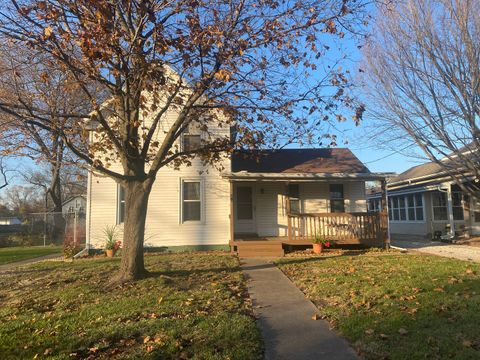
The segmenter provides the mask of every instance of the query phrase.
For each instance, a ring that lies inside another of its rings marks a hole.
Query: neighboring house
[[[237,250],[249,244],[274,244],[277,252],[283,253],[283,244],[310,244],[317,231],[326,237],[341,243],[363,243],[371,245],[382,245],[387,231],[380,227],[379,214],[367,214],[365,182],[383,180],[382,176],[371,173],[349,149],[291,149],[236,152],[222,163],[224,170],[220,171],[213,167],[205,168],[199,160],[194,160],[190,166],[175,170],[168,166],[159,171],[150,196],[146,224],[146,246],[158,247],[191,246],[229,246]],[[117,224],[122,229],[125,211],[124,191],[113,179],[89,173],[87,211],[87,235],[90,246],[94,248],[103,248],[104,242],[103,230],[105,226]],[[197,141],[186,133],[183,137],[184,146]],[[266,250],[259,246],[253,253],[259,253]],[[244,249],[246,254],[251,254],[251,249]]]
[[[16,217],[1,217],[0,220],[0,225],[19,225],[22,223],[20,219]]]
[[[64,215],[72,213],[84,214],[86,210],[87,203],[86,196],[84,195],[78,195],[70,198],[65,201],[62,205],[62,212]]]
[[[393,178],[388,180],[387,184],[388,194],[388,206],[390,235],[392,239],[426,240],[464,236],[480,235],[480,202],[463,193],[459,187],[454,183],[448,173],[438,164],[432,162],[413,167]],[[369,211],[377,211],[380,203],[380,193],[376,190],[368,194]]]

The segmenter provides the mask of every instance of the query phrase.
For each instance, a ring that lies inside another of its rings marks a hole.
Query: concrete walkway
[[[449,244],[440,242],[430,242],[400,241],[392,241],[392,245],[410,250],[414,250],[423,253],[469,261],[480,262],[480,248],[466,245]]]
[[[52,254],[31,258],[6,264],[0,265],[0,273],[2,273],[12,271],[16,268],[20,266],[36,263],[42,261],[55,259],[60,258],[62,258],[62,253],[54,253],[56,254]]]
[[[243,271],[247,277],[247,285],[249,293],[253,301],[254,311],[259,318],[258,323],[263,335],[265,347],[265,360],[292,360],[296,359],[309,360],[347,360],[359,359],[350,347],[347,341],[331,330],[328,323],[323,320],[312,320],[312,316],[320,312],[286,276],[268,260],[257,258],[245,258],[241,259]]]

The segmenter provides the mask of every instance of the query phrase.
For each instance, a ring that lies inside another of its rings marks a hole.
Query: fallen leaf
[[[312,315],[311,319],[314,320],[319,320],[320,318],[320,316],[319,315],[315,313],[315,314]]]
[[[47,348],[44,352],[45,357],[47,355],[48,355],[52,353],[52,349],[51,348]]]
[[[146,336],[145,338],[144,336],[143,342],[144,344],[149,342],[151,339],[151,337],[150,336]]]
[[[382,333],[379,335],[381,339],[385,340],[389,338],[389,336],[385,334]]]
[[[366,331],[365,329],[365,334],[368,335],[372,335],[374,334],[374,330],[372,329],[367,329]]]
[[[398,332],[400,335],[404,335],[408,334],[408,330],[407,330],[404,328],[400,328],[398,331]]]
[[[434,288],[433,291],[438,292],[444,292],[444,289],[440,287],[436,288]]]
[[[464,347],[468,347],[469,348],[473,346],[473,345],[472,341],[468,340],[463,340],[462,344]]]

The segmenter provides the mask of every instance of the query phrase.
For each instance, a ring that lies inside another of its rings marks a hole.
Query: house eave
[[[368,181],[373,181],[384,180],[387,176],[384,174],[368,173],[253,173],[244,171],[238,172],[226,173],[221,176],[232,181],[327,181],[334,180],[353,181],[357,180]]]

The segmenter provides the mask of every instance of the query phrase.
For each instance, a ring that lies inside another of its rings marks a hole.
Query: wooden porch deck
[[[311,245],[316,237],[324,238],[338,245],[350,245],[383,246],[388,237],[387,232],[388,221],[386,213],[318,213],[314,214],[288,214],[288,236],[278,237],[260,237],[255,234],[237,234],[230,243],[231,249],[243,257],[269,256],[273,257],[284,256],[284,245]]]

